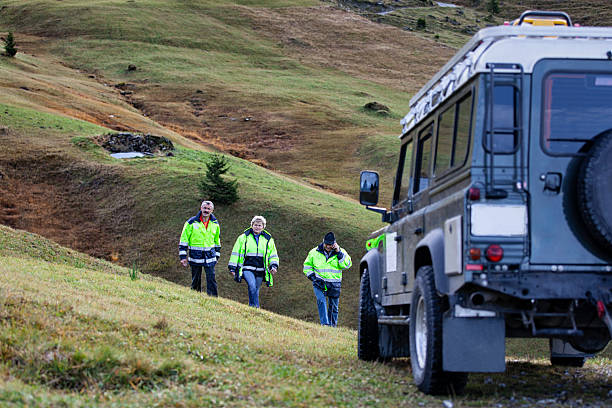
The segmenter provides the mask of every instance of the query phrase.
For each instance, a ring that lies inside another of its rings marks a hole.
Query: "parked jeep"
[[[380,214],[389,225],[372,234],[366,245],[367,252],[360,262],[361,280],[358,338],[358,358],[368,361],[410,356],[415,385],[425,393],[462,392],[469,372],[500,372],[505,370],[505,337],[549,338],[551,364],[581,367],[586,358],[604,349],[612,337],[612,274],[612,28],[522,25],[487,28],[477,33],[410,101],[411,110],[402,121],[401,146],[390,209],[378,208],[379,174],[363,170],[360,182],[360,202]]]

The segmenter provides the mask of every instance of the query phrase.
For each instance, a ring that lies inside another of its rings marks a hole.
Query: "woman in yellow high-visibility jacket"
[[[273,285],[273,275],[277,272],[279,265],[279,259],[274,240],[270,234],[264,230],[266,223],[266,219],[262,216],[254,216],[251,222],[251,227],[244,231],[237,239],[232,250],[228,266],[230,272],[238,283],[244,278],[248,286],[249,306],[255,307],[259,308],[259,293],[261,285],[265,281],[268,287]]]

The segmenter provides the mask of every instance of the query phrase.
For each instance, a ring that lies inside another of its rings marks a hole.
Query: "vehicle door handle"
[[[561,173],[549,172],[541,175],[540,178],[544,183],[544,191],[549,191],[555,193],[559,193],[561,188],[561,183],[562,177]]]
[[[394,237],[394,239],[396,242],[400,242],[402,240],[402,236],[400,235],[398,235]]]
[[[423,232],[423,228],[419,227],[415,229],[414,232],[415,235],[421,235]]]

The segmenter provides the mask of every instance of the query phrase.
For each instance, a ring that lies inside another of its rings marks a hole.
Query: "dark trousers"
[[[217,287],[217,283],[215,277],[215,273],[214,266],[204,266],[205,273],[206,277],[206,282],[207,294],[211,296],[218,296]],[[202,291],[201,278],[203,265],[191,265],[192,276],[192,280],[191,289],[201,292]]]

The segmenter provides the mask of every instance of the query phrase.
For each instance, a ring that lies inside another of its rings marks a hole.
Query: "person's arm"
[[[351,267],[352,265],[352,261],[350,255],[343,248],[339,247],[338,248],[338,264],[341,269],[347,269]]]
[[[216,230],[214,238],[215,246],[215,250],[216,260],[218,261],[220,257],[221,244],[220,239],[220,224]]]
[[[269,247],[268,260],[270,272],[274,274],[277,272],[279,265],[279,259],[274,239],[270,237]]]
[[[315,279],[315,270],[313,261],[312,250],[311,250],[308,255],[304,263],[303,267],[303,271],[307,278],[312,281]]]
[[[236,240],[232,250],[228,264],[228,268],[231,274],[234,275],[238,272],[239,265],[244,264],[244,254],[240,253],[244,250],[244,234],[241,234]]]
[[[188,248],[189,242],[192,230],[191,224],[185,222],[180,238],[179,243],[179,258],[181,263],[185,268],[188,264],[188,258],[187,260]]]

